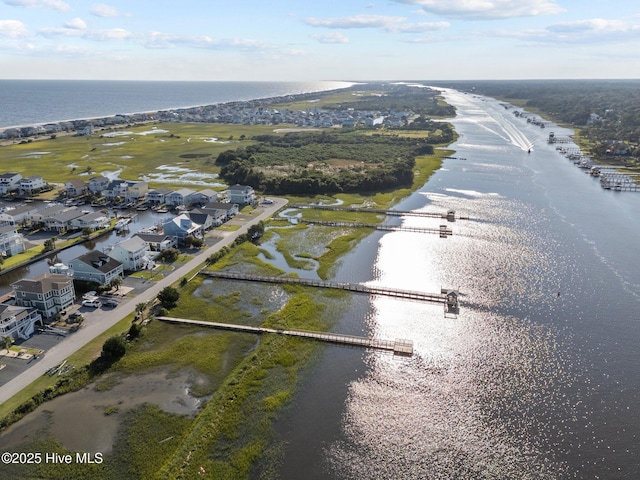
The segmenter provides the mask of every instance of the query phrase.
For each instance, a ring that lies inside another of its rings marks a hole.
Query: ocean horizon
[[[221,81],[140,81],[96,80],[0,80],[0,129],[39,125],[74,120],[106,117],[122,114],[130,114],[251,100],[325,91],[349,87],[356,83],[339,81],[291,82],[272,82],[250,81],[237,82]]]

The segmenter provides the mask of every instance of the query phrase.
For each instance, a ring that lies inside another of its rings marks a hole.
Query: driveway
[[[147,303],[153,300],[162,289],[178,281],[198,266],[204,263],[208,257],[223,247],[231,245],[238,236],[246,232],[250,226],[271,217],[276,212],[287,204],[287,199],[272,198],[273,204],[259,206],[247,221],[238,230],[230,232],[223,232],[223,237],[212,246],[201,251],[190,261],[172,272],[164,278],[154,283],[149,283],[147,288],[136,296],[127,300],[114,309],[98,309],[92,312],[83,313],[86,319],[85,325],[76,332],[70,335],[61,342],[54,346],[42,357],[28,369],[0,387],[0,403],[3,403],[44,374],[48,369],[59,364],[72,354],[127,316],[135,311],[135,306],[139,303]]]

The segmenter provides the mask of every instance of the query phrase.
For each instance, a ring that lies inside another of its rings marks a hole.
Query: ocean
[[[0,80],[0,128],[35,125],[44,123],[136,113],[248,100],[345,88],[354,83],[335,81],[299,82],[208,82],[124,81],[46,80]]]

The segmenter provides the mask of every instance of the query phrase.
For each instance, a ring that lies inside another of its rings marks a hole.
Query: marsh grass
[[[213,162],[220,152],[256,143],[248,139],[256,134],[273,133],[273,127],[214,124],[200,124],[165,123],[154,125],[159,130],[168,130],[168,133],[161,132],[144,135],[139,133],[151,131],[152,125],[137,126],[118,130],[132,133],[113,137],[102,136],[107,132],[100,132],[88,137],[61,136],[56,138],[23,144],[0,147],[0,162],[12,165],[12,169],[26,176],[38,174],[51,183],[63,183],[74,178],[88,179],[89,175],[110,171],[120,171],[120,178],[135,180],[154,172],[157,168],[165,165],[180,166],[202,173],[211,174],[217,173],[219,169]],[[185,185],[178,181],[154,184],[156,186],[178,186]],[[219,138],[221,142],[204,142],[212,137]],[[34,156],[33,152],[49,152]],[[244,135],[245,140],[239,140]]]

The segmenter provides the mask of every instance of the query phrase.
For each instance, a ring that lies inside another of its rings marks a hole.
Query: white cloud
[[[406,21],[406,17],[398,17],[375,15],[356,15],[358,16],[335,18],[323,18],[311,17],[304,19],[308,25],[316,27],[337,28],[343,28],[347,29],[354,28],[379,28],[386,29],[392,26]]]
[[[543,29],[533,30],[492,32],[491,35],[515,38],[530,42],[556,45],[567,44],[594,44],[617,43],[640,39],[640,23],[632,20],[609,20],[597,18],[565,22],[551,25]]]
[[[67,11],[71,9],[69,5],[64,2],[60,0],[4,0],[4,4],[15,6],[20,6],[30,8],[51,8],[55,10],[62,11]]]
[[[357,16],[334,18],[324,18],[310,17],[305,19],[305,23],[314,27],[337,28],[346,29],[369,28],[376,28],[391,33],[409,33],[424,32],[438,30],[449,27],[449,23],[445,22],[430,22],[408,23],[405,17],[375,15],[357,15]]]
[[[566,11],[553,0],[392,0],[398,3],[420,6],[426,12],[452,18],[485,19],[498,19],[556,14]]]
[[[97,41],[112,40],[121,40],[133,37],[132,33],[120,28],[101,30],[89,30],[72,27],[68,27],[64,28],[47,28],[39,30],[38,33],[47,38],[64,37],[74,37]]]
[[[339,32],[331,32],[323,34],[315,34],[310,36],[317,40],[321,43],[334,44],[344,44],[349,43],[349,38]]]
[[[0,37],[18,38],[28,36],[29,34],[25,24],[17,20],[0,20]]]
[[[81,19],[77,17],[64,24],[66,28],[72,29],[83,30],[87,28],[87,26],[85,22]]]
[[[100,17],[119,17],[130,16],[130,14],[121,13],[115,8],[105,4],[94,4],[91,9],[91,14]]]

